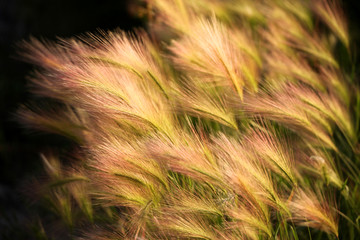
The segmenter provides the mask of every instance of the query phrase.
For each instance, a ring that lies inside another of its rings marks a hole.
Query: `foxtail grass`
[[[62,39],[55,43],[33,39],[23,43],[20,51],[23,59],[37,66],[30,78],[30,89],[34,94],[55,104],[44,107],[28,103],[19,109],[18,118],[28,128],[65,136],[78,146],[74,159],[64,159],[51,155],[42,155],[47,177],[39,187],[45,201],[60,224],[71,236],[81,239],[306,239],[355,239],[359,235],[360,195],[359,109],[360,93],[358,85],[354,83],[358,76],[350,70],[357,66],[344,66],[339,57],[339,45],[343,45],[343,55],[352,59],[348,62],[355,64],[352,53],[356,48],[347,28],[346,15],[335,0],[287,1],[227,1],[156,0],[146,1],[149,18],[149,31],[138,30],[133,33],[100,31],[68,39]]]

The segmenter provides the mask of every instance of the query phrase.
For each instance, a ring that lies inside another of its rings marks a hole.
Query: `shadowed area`
[[[28,207],[31,200],[24,197],[31,192],[31,187],[25,187],[33,176],[38,176],[41,171],[41,161],[38,153],[50,148],[54,149],[65,148],[65,152],[72,148],[72,143],[64,138],[55,135],[34,133],[24,129],[15,120],[15,113],[19,106],[27,102],[29,98],[26,76],[28,76],[32,66],[21,61],[17,54],[17,44],[21,41],[27,39],[31,36],[54,40],[58,37],[68,37],[82,34],[89,31],[93,32],[98,29],[111,30],[118,28],[129,30],[143,25],[143,19],[130,14],[131,7],[129,2],[134,5],[135,1],[92,1],[73,1],[69,0],[59,1],[29,0],[1,0],[0,5],[0,107],[0,215],[0,239],[31,239],[35,237],[28,234],[38,231],[32,227],[37,224],[33,214],[36,210]],[[41,103],[41,99],[36,101]]]

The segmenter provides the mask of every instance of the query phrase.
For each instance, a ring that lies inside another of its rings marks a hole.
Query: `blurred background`
[[[41,177],[42,165],[39,153],[48,149],[71,149],[71,142],[58,136],[29,131],[23,128],[15,119],[16,111],[20,105],[28,102],[31,97],[27,90],[26,77],[31,72],[32,66],[21,61],[17,54],[17,45],[23,40],[27,40],[31,36],[53,40],[57,37],[70,37],[98,29],[111,30],[118,28],[127,30],[144,25],[144,19],[135,14],[137,3],[133,0],[104,0],[100,1],[66,0],[57,1],[49,0],[0,0],[0,130],[0,239],[35,239],[31,234],[36,233],[36,213],[39,209],[28,196],[32,190],[30,186],[33,179]]]
[[[93,32],[97,29],[112,30],[118,28],[126,30],[145,26],[146,20],[144,16],[138,16],[137,6],[139,0],[104,0],[100,1],[68,0],[57,1],[53,0],[0,0],[0,133],[0,239],[36,239],[36,226],[38,207],[29,196],[31,192],[31,182],[36,178],[41,180],[42,165],[39,153],[48,149],[62,149],[66,151],[70,148],[72,143],[58,136],[34,132],[24,129],[15,119],[15,114],[20,104],[28,103],[31,98],[26,86],[26,77],[33,67],[21,61],[17,56],[17,45],[23,40],[27,40],[31,36],[53,40],[57,37],[69,37],[87,32]],[[350,23],[350,34],[355,42],[359,42],[360,1],[356,0],[344,1],[345,12]]]

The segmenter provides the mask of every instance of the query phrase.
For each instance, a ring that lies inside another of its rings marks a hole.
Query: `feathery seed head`
[[[327,232],[332,233],[338,237],[338,227],[337,218],[329,204],[323,196],[319,199],[314,193],[308,191],[306,192],[303,190],[299,190],[292,202],[289,203],[289,207],[293,214],[292,220],[298,222],[302,225],[307,226],[314,228],[320,229]]]
[[[189,72],[192,72],[198,76],[207,79],[212,79],[212,81],[221,81],[223,86],[230,86],[239,96],[242,100],[243,92],[243,88],[245,84],[244,72],[240,69],[247,64],[243,52],[232,39],[232,35],[230,30],[213,17],[211,20],[200,19],[195,22],[190,33],[183,38],[177,41],[174,41],[170,49],[174,54],[174,62]],[[251,85],[256,85],[253,78]],[[249,71],[249,76],[252,76]]]
[[[344,14],[339,6],[339,4],[338,0],[317,0],[314,5],[315,13],[319,14],[318,15],[324,23],[328,25],[328,27],[332,30],[349,50],[349,46],[350,42],[349,37],[346,20],[345,21]]]

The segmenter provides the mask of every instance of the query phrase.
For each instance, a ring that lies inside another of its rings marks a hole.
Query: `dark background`
[[[111,30],[118,28],[129,30],[135,27],[140,27],[144,25],[144,19],[131,14],[137,0],[104,0],[100,1],[68,0],[0,0],[0,239],[31,239],[35,237],[30,235],[32,222],[36,220],[35,207],[27,197],[27,193],[32,191],[27,187],[35,177],[41,176],[42,166],[39,153],[48,149],[59,149],[72,143],[57,136],[32,132],[23,128],[15,119],[15,114],[20,104],[28,103],[32,97],[27,91],[26,82],[26,77],[33,67],[21,61],[17,54],[17,46],[21,40],[27,40],[31,36],[55,40],[57,36],[62,37],[69,37],[98,29]]]
[[[26,187],[33,178],[39,176],[41,172],[41,162],[38,154],[45,149],[56,148],[60,149],[70,143],[60,137],[50,135],[31,132],[22,128],[20,124],[15,121],[15,113],[20,104],[28,102],[31,98],[26,88],[26,78],[32,67],[16,58],[16,46],[19,42],[32,36],[39,38],[54,39],[58,36],[63,37],[69,37],[90,31],[94,32],[98,28],[108,30],[118,28],[129,30],[135,27],[144,26],[145,20],[131,13],[136,0],[104,0],[100,1],[68,0],[0,0],[0,239],[33,239],[27,234],[29,223],[35,220],[31,202],[26,196]],[[345,12],[350,22],[350,33],[356,43],[359,39],[359,24],[360,2],[356,0],[344,1]]]

